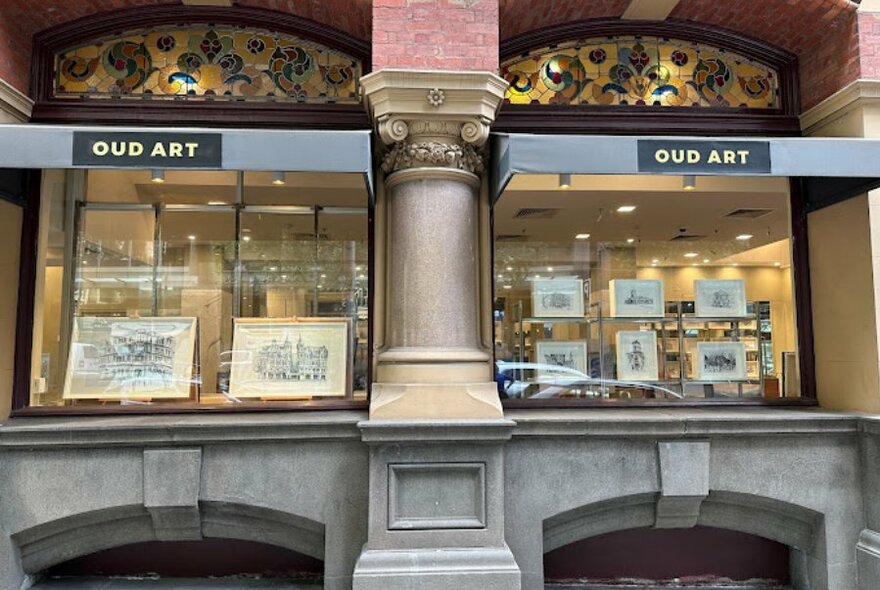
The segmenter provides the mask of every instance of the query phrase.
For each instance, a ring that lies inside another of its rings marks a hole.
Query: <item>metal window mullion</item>
[[[159,317],[159,298],[160,294],[159,271],[162,260],[162,243],[161,220],[161,205],[157,204],[153,206],[154,214],[153,256],[152,281],[151,304],[151,317]]]
[[[237,172],[235,201],[235,235],[233,247],[234,260],[233,264],[232,299],[233,308],[232,312],[233,318],[241,317],[241,303],[242,287],[241,283],[243,273],[241,255],[242,229],[242,223],[241,221],[242,213],[245,209],[244,202],[244,171]]]

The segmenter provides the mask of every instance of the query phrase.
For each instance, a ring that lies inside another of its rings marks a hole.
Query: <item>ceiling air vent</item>
[[[706,237],[705,235],[685,234],[678,234],[670,240],[673,241],[697,241],[705,239]]]
[[[756,219],[767,215],[773,212],[773,209],[755,208],[738,208],[723,216],[727,218],[741,218]]]
[[[513,219],[551,219],[555,217],[560,209],[550,208],[523,208],[518,210]]]

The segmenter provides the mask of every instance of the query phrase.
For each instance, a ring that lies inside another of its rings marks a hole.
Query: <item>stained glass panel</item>
[[[167,27],[100,39],[56,54],[54,98],[147,98],[184,100],[287,101],[317,103],[359,103],[358,81],[362,73],[362,62],[346,54],[294,36],[262,30],[227,26],[201,26]]]
[[[621,36],[610,38],[580,40],[538,50],[502,63],[502,76],[510,83],[505,102],[516,104],[620,105],[675,107],[716,107],[766,109],[780,109],[779,75],[774,69],[731,52],[696,43],[665,38],[642,36]]]

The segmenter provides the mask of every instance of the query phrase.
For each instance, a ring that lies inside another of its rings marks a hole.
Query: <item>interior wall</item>
[[[18,286],[22,216],[22,208],[0,199],[0,277],[4,277],[0,284],[0,420],[8,417],[11,407],[13,389],[16,319],[18,304]]]
[[[880,248],[880,232],[872,230],[874,225],[880,231],[880,210],[877,205],[871,206],[867,195],[862,195],[809,214],[808,220],[814,341],[817,389],[820,405],[826,408],[842,410],[880,411],[880,373],[878,369],[878,329],[875,311],[875,302],[880,291],[875,285],[873,267],[879,257],[872,257],[872,241]]]

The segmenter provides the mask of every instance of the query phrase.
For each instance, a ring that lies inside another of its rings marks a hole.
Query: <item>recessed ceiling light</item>
[[[242,237],[242,240],[245,242],[249,242],[251,239],[251,237],[246,235]]]
[[[652,262],[652,264],[657,264],[659,263],[659,259],[653,259]]]
[[[207,202],[208,205],[222,205],[227,204],[223,201],[220,201],[212,200]]]
[[[630,244],[631,244],[635,242],[636,241],[635,238],[629,238],[625,241]]]
[[[189,235],[188,238],[191,242],[192,241],[196,240],[196,235]]]
[[[549,267],[548,265],[547,270],[547,272],[553,272],[553,267]]]
[[[737,236],[736,235],[736,239],[741,241],[745,241],[749,240],[754,236],[750,234],[741,234]]]
[[[533,277],[536,279],[540,279],[542,277],[538,274],[537,274]]]
[[[703,259],[703,263],[709,263],[710,261],[709,259],[705,258]]]
[[[498,274],[497,277],[499,279],[503,279],[503,275],[502,274]]]
[[[590,238],[590,234],[588,233],[579,233],[581,234],[576,234],[575,239],[581,240],[585,240]]]
[[[504,285],[503,288],[506,289],[510,289],[513,287],[510,285]]]
[[[685,259],[686,258],[695,258],[699,256],[699,253],[695,252],[688,252],[684,254]]]
[[[506,266],[506,270],[510,272],[511,271],[513,271],[513,267],[512,266],[508,266],[507,268]]]
[[[628,213],[633,212],[636,208],[636,206],[628,205],[624,205],[626,206],[622,206],[618,207],[617,212],[622,213]]]
[[[272,272],[278,271],[276,266],[271,266],[270,268],[269,266],[269,271]]]
[[[284,280],[286,280],[288,277],[288,275],[281,275],[281,279]]]
[[[694,263],[691,265],[695,267],[699,266],[699,263]]]
[[[774,266],[778,267],[782,265],[781,264],[780,262],[774,262]]]
[[[733,263],[732,265],[733,267],[737,267],[740,265],[737,263]]]

